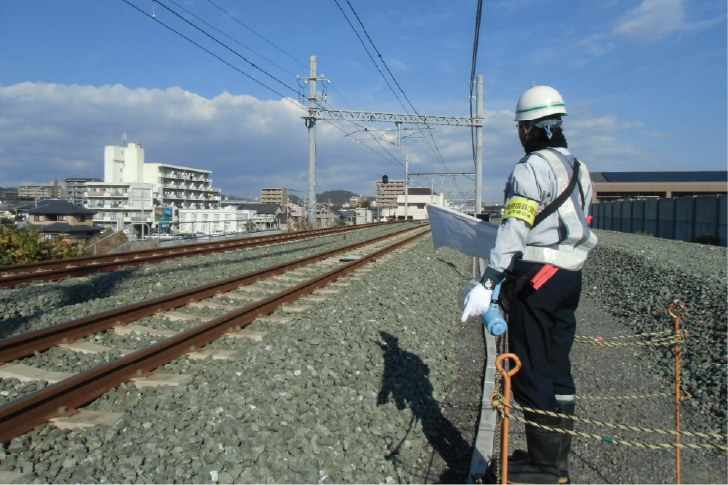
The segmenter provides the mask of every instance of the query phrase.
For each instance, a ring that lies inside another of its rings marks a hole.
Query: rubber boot
[[[509,459],[508,483],[518,483],[553,484],[559,483],[560,476],[558,464],[561,448],[561,433],[544,429],[531,424],[526,424],[525,432],[528,450],[528,460],[513,461],[513,468]],[[524,416],[526,420],[553,428],[558,428],[561,424],[561,418],[525,411]]]
[[[570,434],[563,433],[561,436],[561,441],[558,460],[559,478],[559,484],[565,484],[570,483],[568,468],[568,456],[570,451],[572,438]],[[567,415],[574,416],[575,410],[575,403],[572,401],[560,401],[557,405],[557,413]],[[564,430],[573,431],[574,423],[573,419],[561,418],[561,423],[559,428]]]

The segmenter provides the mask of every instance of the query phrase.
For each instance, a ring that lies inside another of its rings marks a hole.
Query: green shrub
[[[634,234],[642,236],[649,236],[653,237],[653,235],[645,231],[638,231]]]
[[[0,231],[0,265],[7,265],[61,259],[78,256],[82,254],[83,249],[72,245],[68,241],[53,242],[45,239],[37,228],[20,229],[15,226],[4,226]]]

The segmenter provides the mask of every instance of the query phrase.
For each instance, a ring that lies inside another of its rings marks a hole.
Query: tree
[[[371,205],[370,201],[366,200],[364,200],[359,204],[359,208],[371,209]]]
[[[0,265],[6,265],[35,262],[81,256],[84,248],[71,245],[68,241],[53,242],[45,239],[37,228],[20,229],[15,226],[5,226],[0,231]]]

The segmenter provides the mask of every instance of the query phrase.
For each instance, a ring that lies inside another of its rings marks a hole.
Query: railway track
[[[0,407],[0,442],[9,443],[12,439],[54,418],[76,414],[77,410],[122,383],[150,376],[155,369],[185,354],[202,352],[206,345],[226,335],[245,336],[243,329],[253,321],[270,314],[281,306],[303,298],[429,232],[421,227],[413,227],[399,232],[235,277],[46,328],[0,340],[0,372],[21,372],[29,370],[21,363],[10,363],[39,353],[60,345],[82,352],[110,352],[110,348],[103,348],[84,338],[104,332],[125,333],[146,333],[166,338],[143,348],[134,350],[120,358],[64,378],[58,382]],[[173,331],[129,325],[146,318],[162,318],[187,324],[187,330]],[[262,298],[239,292],[254,289],[254,285],[275,288],[264,293]],[[320,269],[321,264],[335,267],[326,271]]]
[[[250,238],[201,243],[159,248],[123,253],[118,253],[12,265],[0,266],[0,286],[12,288],[20,284],[38,281],[54,281],[69,277],[77,277],[95,273],[113,271],[125,266],[137,266],[156,263],[174,258],[204,255],[252,248],[272,244],[295,241],[308,238],[360,230],[377,225],[398,224],[398,222],[390,222],[382,224],[371,224],[305,231]]]

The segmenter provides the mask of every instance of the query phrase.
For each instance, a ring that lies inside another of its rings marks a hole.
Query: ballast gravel
[[[371,265],[371,273],[360,272],[323,302],[305,302],[313,308],[301,313],[286,313],[291,323],[254,322],[248,329],[267,332],[262,341],[219,339],[209,347],[237,351],[230,360],[192,360],[184,356],[157,371],[192,375],[192,383],[178,387],[138,388],[128,382],[90,404],[87,409],[125,413],[115,426],[63,431],[46,424],[0,448],[0,470],[24,473],[29,483],[377,483],[464,482],[467,478],[480,397],[483,366],[482,326],[475,318],[461,325],[455,296],[461,283],[471,277],[471,259],[447,248],[434,251],[431,238],[425,237],[419,243]],[[684,323],[688,329],[700,328],[701,338],[720,337],[717,362],[710,343],[688,341],[685,364],[707,361],[724,370],[708,377],[714,388],[698,393],[703,381],[690,388],[697,405],[684,404],[684,429],[719,428],[725,433],[725,390],[725,248],[711,248],[616,233],[597,231],[602,244],[585,270],[584,293],[578,315],[581,335],[613,335],[669,329],[672,320],[666,313],[666,304],[679,295],[688,305]],[[320,242],[312,241],[304,248],[258,250],[190,258],[86,278],[0,291],[7,335],[93,313],[281,262],[282,258],[321,251]],[[622,347],[610,354],[599,349],[574,347],[573,361],[579,394],[617,394],[670,389],[669,366],[658,349]],[[668,483],[675,480],[667,463],[674,463],[674,451],[653,451],[576,438],[571,461],[573,483]],[[669,425],[670,400],[667,404],[579,403],[576,415],[646,427]],[[706,484],[725,479],[725,452],[683,451],[689,481]],[[132,334],[126,337],[111,335],[104,345],[145,345],[159,337]],[[6,398],[34,390],[31,384],[5,379],[0,394]],[[50,354],[58,369],[75,367],[63,349]],[[714,283],[696,288],[674,282],[687,278]],[[694,256],[690,265],[670,264],[669,257]],[[703,255],[716,256],[705,264],[702,280],[699,271]],[[676,284],[683,293],[654,291]],[[88,303],[75,290],[96,292]],[[710,302],[713,319],[699,310]],[[514,447],[523,438],[515,426]],[[642,302],[652,296],[649,312]]]

